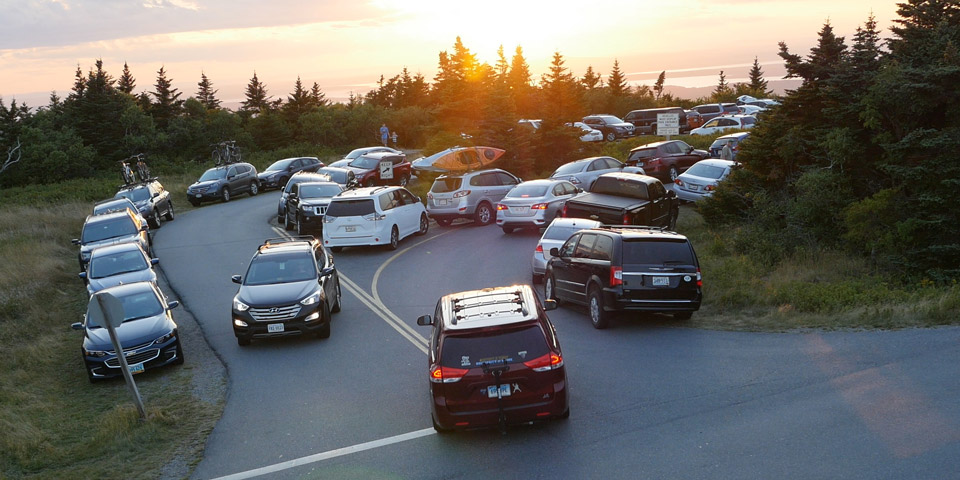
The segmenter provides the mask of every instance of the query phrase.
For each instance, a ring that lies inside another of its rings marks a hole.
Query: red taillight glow
[[[618,286],[623,284],[622,279],[622,267],[616,266],[610,266],[610,279],[609,283],[611,287]]]
[[[702,287],[702,277],[700,269],[698,267],[697,272],[696,278],[697,280],[697,285],[698,287]]]
[[[678,178],[674,180],[674,183],[679,186],[683,186],[683,183],[681,179],[679,178]]]
[[[568,205],[564,204],[561,214],[562,217],[567,217],[567,206]]]
[[[557,353],[551,352],[550,353],[523,363],[526,366],[536,372],[541,372],[559,368],[559,367],[563,366],[563,360],[561,355]]]
[[[540,253],[542,254],[544,251],[542,244],[538,244],[535,250],[535,252]]]
[[[713,191],[716,189],[716,185],[710,184],[708,186],[707,184],[704,188],[705,191]]]
[[[508,210],[508,208],[506,205],[498,203],[496,207],[497,210],[500,211],[504,210]]]
[[[429,373],[430,381],[434,383],[451,383],[459,381],[470,370],[450,367],[436,366]]]
[[[630,216],[629,213],[624,213],[622,219],[622,224],[625,225],[629,225],[631,224],[630,220]]]
[[[544,210],[547,208],[547,204],[545,203],[538,203],[540,204],[535,204],[532,206],[531,207],[532,210]]]

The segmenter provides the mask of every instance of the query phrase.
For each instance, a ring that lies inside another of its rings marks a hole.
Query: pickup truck
[[[664,227],[674,231],[679,211],[680,200],[673,191],[668,191],[658,179],[649,176],[630,173],[617,172],[600,175],[594,183],[589,192],[582,193],[566,201],[563,210],[563,217],[594,219],[608,225],[640,225]]]

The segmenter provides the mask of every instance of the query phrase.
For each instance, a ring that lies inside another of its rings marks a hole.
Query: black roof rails
[[[310,243],[317,241],[315,237],[311,235],[296,235],[298,236],[286,237],[277,237],[265,239],[258,249],[259,250],[265,247],[287,243],[305,242]]]
[[[634,225],[625,225],[605,224],[598,227],[597,228],[603,229],[622,229],[645,230],[665,232],[670,232],[666,226],[656,226]]]
[[[479,298],[493,296],[499,296],[512,294],[516,297],[509,302],[520,305],[515,311],[524,315],[528,313],[523,302],[522,291],[518,289],[513,291],[503,292],[494,292],[468,297],[471,301]],[[484,302],[480,302],[476,304],[467,306],[461,306],[460,302],[468,299],[464,298],[452,299],[453,317],[451,320],[451,325],[457,325],[457,320],[464,318],[456,313],[466,308],[471,308],[486,305],[491,305],[503,302],[496,301]]]

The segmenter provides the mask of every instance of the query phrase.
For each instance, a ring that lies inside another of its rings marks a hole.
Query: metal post
[[[134,399],[139,415],[139,420],[142,422],[146,420],[145,408],[141,397],[132,375],[130,372],[122,347],[117,337],[114,325],[114,319],[109,319],[105,323],[115,350],[125,382],[130,392]],[[110,310],[104,305],[102,296],[96,295],[97,301],[105,316],[111,315]],[[121,317],[117,322],[123,322]]]

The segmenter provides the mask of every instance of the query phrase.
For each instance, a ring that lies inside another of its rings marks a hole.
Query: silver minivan
[[[446,226],[458,218],[472,218],[477,225],[487,225],[496,220],[496,205],[510,190],[521,182],[519,178],[501,169],[489,169],[459,174],[450,174],[442,175],[436,179],[427,195],[426,211],[440,226]]]

